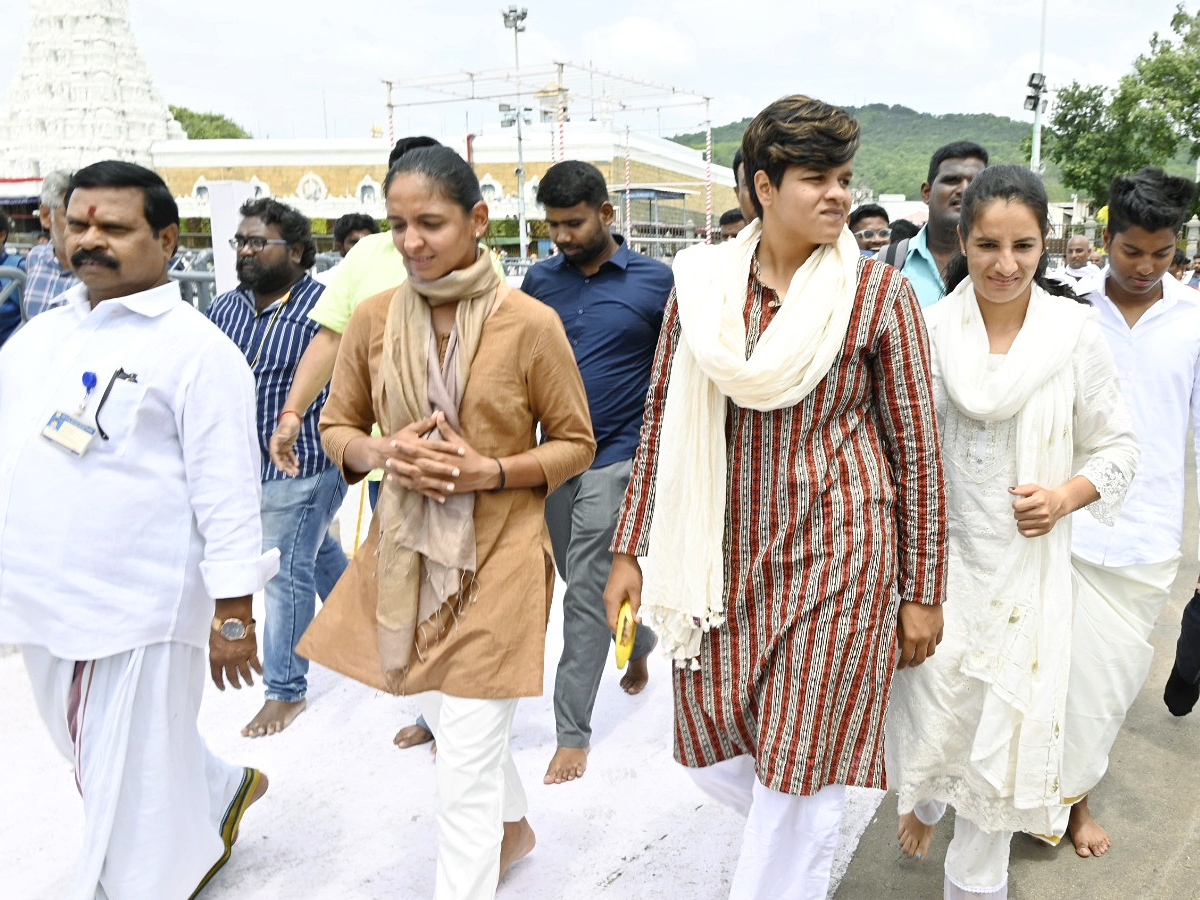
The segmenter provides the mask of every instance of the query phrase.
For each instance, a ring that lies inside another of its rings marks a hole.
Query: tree
[[[205,139],[244,139],[251,138],[251,134],[226,116],[210,112],[197,112],[183,107],[171,105],[169,110],[182,127],[187,137],[192,140]]]
[[[1200,13],[1188,14],[1181,3],[1171,20],[1172,37],[1162,37],[1156,32],[1151,39],[1149,52],[1135,59],[1132,72],[1123,77],[1115,90],[1075,83],[1059,91],[1051,124],[1054,133],[1050,137],[1046,155],[1061,165],[1064,182],[1102,203],[1112,178],[1150,164],[1183,173],[1188,170],[1188,161],[1200,155]]]
[[[1136,76],[1125,76],[1115,91],[1096,85],[1081,85],[1077,82],[1058,90],[1046,145],[1046,156],[1059,165],[1063,183],[1100,204],[1106,201],[1110,183],[1116,176],[1132,172],[1146,165],[1165,165],[1174,155],[1179,140],[1163,110],[1147,100]]]
[[[1200,156],[1200,11],[1190,16],[1180,3],[1170,24],[1177,40],[1162,39],[1156,31],[1150,42],[1150,54],[1139,56],[1134,65],[1135,72],[1143,88],[1146,100],[1161,111],[1179,136],[1189,142],[1192,157]]]

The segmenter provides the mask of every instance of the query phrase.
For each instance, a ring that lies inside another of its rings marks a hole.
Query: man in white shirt
[[[56,745],[73,763],[85,814],[83,849],[69,900],[190,897],[228,858],[244,810],[267,790],[261,772],[224,763],[209,752],[196,727],[206,669],[219,688],[249,684],[259,667],[250,598],[275,573],[278,552],[262,553],[254,383],[240,354],[221,332],[181,298],[166,269],[178,241],[178,210],[168,188],[154,172],[129,163],[105,160],[75,172],[66,195],[66,253],[81,283],[67,292],[64,304],[35,318],[0,350],[0,642],[21,644],[39,711]]]
[[[1110,193],[1110,218],[1103,236],[1109,264],[1093,281],[1083,281],[1077,291],[1093,304],[1119,373],[1121,390],[1141,448],[1138,470],[1113,528],[1105,528],[1091,516],[1073,516],[1073,547],[1077,588],[1071,668],[1067,701],[1062,797],[1084,797],[1072,808],[1068,830],[1079,856],[1098,856],[1108,850],[1109,836],[1089,813],[1086,794],[1097,784],[1108,766],[1108,753],[1125,716],[1148,674],[1152,653],[1148,639],[1177,572],[1184,514],[1184,486],[1189,414],[1200,423],[1200,298],[1169,275],[1178,236],[1196,189],[1192,182],[1149,168],[1114,180]],[[1192,437],[1200,447],[1199,430]]]
[[[1065,251],[1065,265],[1048,273],[1050,277],[1054,278],[1074,288],[1083,281],[1095,279],[1100,273],[1101,269],[1090,261],[1091,246],[1087,238],[1082,235],[1074,235],[1068,239]]]

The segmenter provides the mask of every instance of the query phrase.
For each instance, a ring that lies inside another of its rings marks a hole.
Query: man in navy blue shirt
[[[280,548],[280,572],[265,588],[266,617],[262,666],[267,698],[261,710],[241,732],[251,738],[283,731],[305,707],[307,661],[293,649],[314,615],[317,594],[324,600],[344,571],[348,560],[328,529],[347,491],[347,484],[322,450],[316,425],[329,390],[326,386],[313,404],[304,412],[283,408],[296,366],[319,327],[307,314],[325,289],[307,274],[315,259],[316,251],[309,220],[294,208],[267,197],[245,203],[239,211],[243,217],[231,242],[237,253],[238,288],[214,299],[207,316],[242,350],[255,378],[261,457],[262,496],[261,507],[264,548]],[[269,440],[281,417],[296,416],[302,423],[295,449],[300,471],[295,478],[276,468],[269,459]]]
[[[556,676],[554,698],[558,747],[544,778],[546,784],[567,782],[584,774],[591,733],[591,714],[612,636],[607,626],[602,595],[612,559],[609,547],[630,474],[664,308],[674,282],[669,267],[630,250],[621,238],[609,232],[614,217],[604,177],[596,167],[576,160],[552,165],[540,183],[536,197],[545,209],[548,230],[560,254],[535,265],[523,280],[522,290],[552,307],[561,316],[585,385],[598,450],[591,469],[564,484],[547,498],[546,515],[558,568],[567,583],[564,604],[564,646]],[[658,641],[650,627],[640,626],[622,687],[630,695],[642,691],[648,678],[646,657]]]

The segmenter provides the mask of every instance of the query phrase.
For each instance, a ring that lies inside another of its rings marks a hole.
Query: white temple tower
[[[183,132],[158,93],[130,29],[128,0],[31,0],[29,29],[17,69],[0,112],[0,178],[40,177],[55,169],[74,169],[101,159],[120,159],[150,165],[150,146],[157,141],[185,138]]]

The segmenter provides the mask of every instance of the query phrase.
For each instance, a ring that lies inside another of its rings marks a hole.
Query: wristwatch
[[[248,624],[237,618],[230,618],[222,620],[218,617],[213,619],[212,630],[228,641],[239,641],[254,633],[255,622],[252,618]]]

